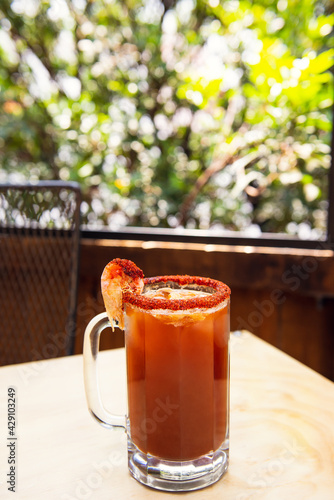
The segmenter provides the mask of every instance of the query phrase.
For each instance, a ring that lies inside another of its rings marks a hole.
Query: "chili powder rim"
[[[128,290],[123,292],[123,303],[132,305],[143,310],[160,310],[183,311],[197,309],[210,309],[215,307],[222,303],[229,298],[231,293],[230,289],[227,285],[220,281],[209,278],[185,275],[167,275],[148,278],[143,278],[144,285],[149,285],[161,283],[173,282],[177,284],[182,288],[188,285],[194,285],[212,288],[215,292],[204,297],[191,298],[185,299],[172,299],[152,298],[142,295],[134,293]]]

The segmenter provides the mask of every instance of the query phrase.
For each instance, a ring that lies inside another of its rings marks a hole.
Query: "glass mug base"
[[[224,443],[217,451],[202,456],[193,460],[185,461],[176,461],[164,460],[159,458],[142,452],[128,438],[128,467],[131,475],[140,483],[152,488],[164,491],[177,492],[197,490],[208,486],[218,481],[224,474],[227,471],[229,458],[228,443]]]

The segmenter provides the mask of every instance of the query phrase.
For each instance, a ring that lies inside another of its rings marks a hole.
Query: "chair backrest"
[[[75,336],[75,329],[80,230],[80,206],[81,196],[79,186],[75,183],[52,181],[16,185],[10,184],[0,184],[0,365],[9,364],[61,356],[73,353]]]

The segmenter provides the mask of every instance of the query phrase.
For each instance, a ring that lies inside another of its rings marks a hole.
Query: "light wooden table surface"
[[[241,336],[231,335],[231,421],[230,466],[224,478],[211,487],[196,492],[172,494],[148,489],[131,478],[127,470],[126,436],[123,430],[108,430],[98,425],[88,413],[84,392],[82,370],[82,355],[0,368],[0,498],[20,500],[110,500],[175,499],[177,495],[186,495],[195,500],[334,500],[334,384],[245,331]],[[103,379],[103,400],[113,399],[114,404],[108,408],[123,415],[126,411],[124,350],[103,351],[100,356],[100,372]],[[17,406],[17,439],[15,447],[16,471],[16,494],[7,490],[6,475],[9,471],[8,457],[10,449],[7,445],[7,387],[16,388]]]

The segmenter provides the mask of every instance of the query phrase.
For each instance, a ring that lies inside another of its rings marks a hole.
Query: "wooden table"
[[[191,493],[179,493],[195,500],[334,500],[334,384],[251,334],[244,332],[240,335],[232,335],[231,346],[231,430],[230,467],[224,478],[211,487]],[[82,355],[0,368],[0,445],[0,498],[22,500],[125,500],[176,499],[175,494],[155,491],[141,485],[131,478],[127,470],[126,436],[123,430],[107,430],[98,425],[88,413],[84,392],[82,370]],[[108,408],[124,415],[126,406],[125,387],[125,365],[124,350],[103,351],[100,356],[100,372],[103,377],[103,399],[113,398],[114,404]],[[9,471],[8,459],[10,451],[7,428],[7,387],[14,387],[16,391],[16,411],[17,425],[14,451],[15,455],[16,494],[7,490],[6,475]]]

